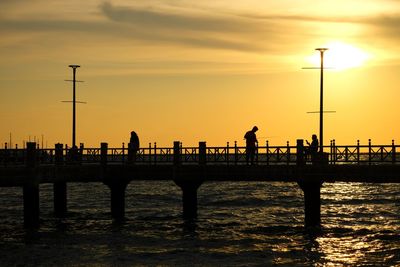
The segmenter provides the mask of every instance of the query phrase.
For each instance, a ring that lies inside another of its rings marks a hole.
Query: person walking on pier
[[[139,138],[135,131],[131,131],[130,141],[128,145],[128,161],[131,162],[135,162],[136,160],[136,155],[140,147]]]
[[[252,165],[254,161],[254,157],[256,150],[256,143],[258,143],[255,132],[256,133],[259,127],[255,126],[253,128],[244,135],[244,137],[246,140],[246,163],[249,164],[249,159]]]
[[[316,133],[312,135],[312,140],[311,144],[310,144],[307,139],[306,142],[308,146],[305,150],[306,159],[307,161],[307,156],[310,155],[311,157],[311,161],[314,163],[317,157],[319,144]]]

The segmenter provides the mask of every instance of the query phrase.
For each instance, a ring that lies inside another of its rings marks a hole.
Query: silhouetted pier
[[[18,186],[23,188],[24,222],[27,227],[37,227],[39,223],[39,185],[45,183],[54,183],[54,211],[56,216],[61,217],[65,216],[67,211],[67,182],[100,182],[105,184],[111,189],[111,213],[114,219],[123,219],[125,214],[125,191],[128,184],[136,180],[171,180],[182,189],[183,217],[188,219],[197,217],[197,190],[204,181],[272,181],[297,182],[304,192],[305,208],[305,226],[320,226],[320,189],[323,183],[339,181],[351,182],[386,183],[400,183],[400,150],[393,140],[391,145],[372,145],[370,140],[367,145],[336,145],[334,140],[324,148],[325,152],[312,161],[304,152],[303,140],[297,140],[296,146],[270,146],[268,142],[263,146],[258,147],[254,164],[248,165],[245,159],[245,148],[228,144],[223,147],[207,147],[205,142],[199,142],[199,147],[183,147],[180,142],[174,142],[173,147],[165,148],[157,147],[156,143],[140,149],[136,155],[132,155],[130,150],[123,145],[119,148],[109,148],[107,143],[101,143],[100,148],[86,148],[82,145],[78,148],[69,148],[57,143],[54,149],[39,149],[36,143],[27,143],[26,149],[14,149],[6,148],[0,150],[0,187]]]

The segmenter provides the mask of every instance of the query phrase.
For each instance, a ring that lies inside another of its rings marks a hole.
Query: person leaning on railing
[[[249,164],[249,159],[251,162],[251,166],[253,163],[256,150],[256,143],[258,143],[255,132],[256,133],[258,129],[258,127],[256,126],[254,126],[251,131],[245,132],[247,133],[243,136],[246,140],[246,163]]]
[[[131,131],[130,141],[128,145],[128,161],[131,162],[135,162],[136,160],[136,155],[139,149],[140,145],[139,138],[135,131]]]
[[[318,135],[314,134],[312,136],[312,141],[310,144],[307,139],[306,142],[308,146],[308,147],[305,148],[305,156],[307,161],[307,156],[310,155],[311,157],[311,161],[314,162],[316,161],[318,153],[319,142],[318,141],[317,136]]]

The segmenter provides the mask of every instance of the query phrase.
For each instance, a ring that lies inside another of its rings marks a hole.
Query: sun
[[[354,46],[345,43],[339,42],[332,42],[320,47],[325,47],[329,49],[324,53],[324,66],[328,68],[332,68],[335,70],[344,70],[359,67],[365,64],[365,63],[369,58],[368,54],[362,50]],[[315,66],[320,66],[320,53],[314,53],[313,56],[308,57],[308,61]]]

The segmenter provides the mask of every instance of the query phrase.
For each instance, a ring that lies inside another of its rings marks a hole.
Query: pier
[[[372,145],[371,139],[365,146],[358,142],[354,145],[336,145],[335,139],[331,141],[329,146],[324,147],[324,153],[312,161],[305,153],[303,140],[299,139],[294,147],[288,143],[283,146],[270,146],[268,142],[258,147],[254,164],[246,164],[245,147],[239,147],[236,142],[232,146],[228,143],[222,147],[207,147],[206,142],[199,142],[198,147],[185,147],[178,141],[174,142],[172,147],[157,147],[156,143],[140,149],[134,156],[124,143],[121,148],[109,148],[107,143],[101,143],[99,148],[85,148],[82,143],[79,148],[69,148],[61,143],[50,149],[40,149],[35,142],[27,143],[26,149],[8,148],[0,149],[0,187],[21,187],[23,191],[24,215],[24,223],[27,228],[38,227],[40,215],[39,204],[39,184],[50,183],[54,185],[54,214],[58,217],[66,216],[68,203],[67,184],[73,182],[96,182],[103,183],[109,187],[111,193],[110,208],[112,217],[116,220],[122,220],[125,215],[125,193],[128,183],[140,180],[171,180],[182,189],[182,214],[185,219],[194,219],[198,214],[197,201],[197,189],[206,181],[230,182],[245,181],[267,181],[297,182],[304,194],[305,227],[321,226],[320,209],[321,211],[320,189],[324,182],[337,182],[400,183],[400,147],[393,142],[388,145]]]

